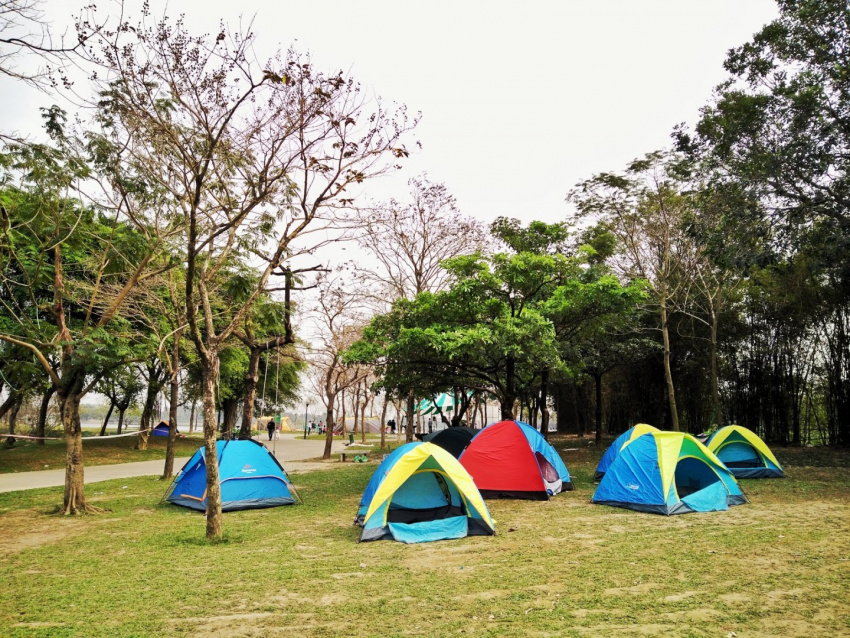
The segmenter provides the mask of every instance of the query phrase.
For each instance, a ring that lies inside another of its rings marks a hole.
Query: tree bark
[[[405,432],[407,442],[412,442],[414,438],[414,428],[415,408],[414,391],[410,390],[407,397],[406,414],[406,418],[407,424]]]
[[[595,385],[595,427],[596,425],[595,440],[596,445],[601,444],[602,440],[603,423],[602,386],[602,381],[603,375],[597,372],[593,374]]]
[[[124,407],[119,406],[119,416],[117,433],[121,435],[123,426],[125,413],[128,406],[122,406]]]
[[[366,443],[365,413],[368,402],[368,396],[364,396],[364,399],[360,407],[360,416],[361,438],[361,443]]]
[[[79,407],[82,396],[81,389],[82,382],[75,382],[65,393],[59,392],[60,409],[66,441],[66,467],[63,505],[61,513],[65,515],[75,515],[89,512],[94,513],[102,510],[87,504],[85,497],[84,478],[83,451]]]
[[[541,374],[541,387],[539,401],[541,411],[540,430],[545,440],[548,440],[548,435],[550,415],[548,407],[549,381],[549,371],[546,367]]]
[[[196,408],[197,402],[193,399],[190,412],[189,433],[193,433],[195,428],[196,414]]]
[[[671,429],[676,432],[680,431],[680,428],[676,403],[675,392],[670,361],[671,357],[671,353],[668,322],[668,317],[666,304],[663,300],[660,306],[661,322],[661,327],[664,349],[664,367],[671,421]]]
[[[203,422],[206,468],[206,498],[207,502],[206,513],[206,539],[215,540],[221,537],[222,531],[222,514],[220,484],[217,451],[217,430],[215,396],[215,383],[219,362],[217,353],[208,349],[206,360],[202,362],[203,370],[202,390]]]
[[[222,406],[223,423],[222,424],[222,432],[226,438],[230,439],[232,438],[238,412],[239,402],[237,398],[231,398],[223,401]]]
[[[335,426],[334,425],[334,403],[336,396],[332,393],[327,393],[327,399],[326,418],[325,416],[327,432],[326,433],[325,445],[322,458],[326,460],[330,458],[333,440]]]
[[[110,418],[115,406],[115,402],[110,398],[110,404],[107,412],[104,419],[102,426],[100,430],[99,436],[105,436],[107,426]]]
[[[346,421],[347,417],[346,413],[345,396],[345,390],[343,389],[340,393],[341,401],[340,399],[341,419],[341,433],[344,438],[347,433]]]
[[[712,310],[711,317],[711,332],[710,343],[711,385],[712,406],[713,410],[711,425],[722,427],[723,421],[722,407],[719,394],[717,350],[718,338],[718,317],[716,312]]]
[[[138,450],[146,450],[148,442],[150,428],[153,415],[153,411],[157,396],[161,388],[160,373],[156,366],[148,365],[148,385],[139,428],[139,433],[135,447]]]
[[[381,415],[380,424],[380,433],[381,437],[380,442],[380,448],[382,452],[386,449],[386,415],[389,401],[386,396],[384,398]]]
[[[46,424],[50,401],[56,391],[52,384],[43,394],[39,410],[36,428],[36,436],[41,437],[36,440],[36,445],[45,445],[44,437],[46,430]]]
[[[14,446],[16,439],[13,435],[16,433],[16,429],[17,417],[23,401],[23,396],[18,396],[14,401],[9,411],[8,424],[9,432],[10,436],[6,437],[5,447],[10,448]]]
[[[513,357],[508,357],[506,361],[506,378],[505,389],[501,401],[501,420],[514,420],[515,417],[514,412],[516,399],[515,380],[515,362]]]
[[[245,397],[243,405],[243,412],[241,425],[239,434],[239,438],[243,439],[247,439],[251,437],[251,427],[253,419],[253,414],[256,397],[256,388],[259,378],[258,372],[262,349],[255,347],[250,350],[248,369],[245,376]]]
[[[359,415],[360,393],[358,387],[354,392],[352,398],[352,406],[353,410],[354,422],[352,432],[355,436],[359,433],[358,424],[359,426]]]
[[[175,449],[174,451],[177,434],[177,422],[179,391],[179,380],[180,360],[179,341],[180,333],[178,332],[174,337],[171,360],[170,389],[169,418],[169,432],[166,450],[166,454],[162,479],[167,479],[173,477],[173,472]]]

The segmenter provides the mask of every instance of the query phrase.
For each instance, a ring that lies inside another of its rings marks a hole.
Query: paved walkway
[[[164,460],[148,461],[84,467],[85,484],[114,479],[156,475],[162,475]],[[65,468],[52,470],[0,474],[0,492],[7,492],[48,487],[65,486]],[[287,470],[287,462],[320,457],[324,450],[324,441],[303,439],[285,436],[275,441],[261,441],[272,451]],[[174,467],[176,473],[188,461],[189,457],[175,458]],[[335,452],[343,448],[342,441],[334,441],[332,451]]]

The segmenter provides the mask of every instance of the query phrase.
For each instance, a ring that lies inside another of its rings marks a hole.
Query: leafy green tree
[[[83,477],[83,456],[79,409],[80,401],[107,369],[120,365],[131,355],[131,344],[144,339],[119,315],[129,293],[160,268],[153,248],[132,221],[117,214],[107,217],[73,197],[75,186],[90,175],[89,168],[64,130],[64,114],[56,108],[46,111],[46,126],[53,143],[28,145],[8,144],[0,153],[0,265],[3,312],[0,316],[0,339],[30,351],[46,373],[57,396],[66,439],[66,479],[62,513],[70,514],[96,510],[85,501]]]
[[[118,417],[117,434],[122,432],[125,414],[128,409],[135,404],[144,387],[137,371],[131,366],[122,366],[108,371],[100,380],[94,388],[97,392],[107,397],[109,404],[100,432],[101,436],[105,435],[107,426],[114,409],[118,409]]]
[[[774,231],[797,243],[825,232],[832,236],[832,241],[822,244],[825,259],[843,266],[850,232],[850,174],[846,151],[850,144],[850,84],[847,77],[847,43],[850,38],[850,6],[843,0],[778,0],[780,16],[757,33],[750,42],[731,50],[724,65],[731,77],[719,87],[717,100],[705,108],[693,136],[682,130],[677,133],[681,147],[716,169],[718,179],[738,183],[749,191],[762,206],[741,208],[737,213],[746,216],[760,228],[764,216]]]
[[[776,277],[783,278],[783,271],[811,272],[812,291],[823,290],[819,282],[830,281],[829,291],[820,297],[830,305],[813,304],[808,319],[811,326],[822,325],[830,344],[821,354],[828,362],[824,367],[831,429],[842,444],[850,443],[850,383],[845,362],[850,356],[850,344],[842,323],[850,303],[850,271],[846,257],[850,240],[850,163],[846,154],[850,144],[850,84],[847,71],[847,43],[850,38],[850,7],[845,0],[778,0],[779,17],[756,33],[751,41],[730,51],[724,64],[730,78],[718,87],[715,100],[705,108],[693,132],[682,127],[675,133],[679,145],[711,180],[712,189],[739,193],[742,204],[728,209],[717,237],[728,244],[743,245],[747,265],[760,269],[772,264]]]
[[[657,315],[664,349],[664,365],[671,429],[678,432],[680,428],[671,361],[670,315],[686,296],[693,274],[697,251],[692,237],[686,232],[684,220],[690,209],[690,202],[681,191],[681,183],[672,157],[662,152],[654,152],[629,164],[623,173],[601,173],[580,184],[570,193],[569,198],[577,204],[580,215],[604,224],[617,239],[618,257],[615,263],[622,276],[632,280],[640,279],[647,283],[648,299]]]
[[[509,220],[499,220],[493,228],[506,230],[503,241],[513,248],[534,248],[520,252],[462,256],[443,262],[453,282],[448,290],[436,294],[422,293],[412,300],[398,300],[389,314],[375,317],[364,331],[364,338],[349,349],[349,358],[376,362],[385,388],[415,388],[420,395],[455,388],[489,391],[500,401],[502,418],[513,418],[516,400],[523,394],[538,397],[538,405],[547,406],[548,374],[565,366],[558,331],[566,341],[581,332],[578,327],[604,314],[619,311],[619,305],[611,299],[627,297],[615,277],[599,278],[587,274],[587,250],[571,257],[557,253],[567,236],[562,226],[536,223],[524,229]],[[544,426],[548,419],[544,410]]]

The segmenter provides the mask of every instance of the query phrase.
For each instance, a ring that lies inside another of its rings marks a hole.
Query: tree
[[[119,435],[122,431],[125,413],[136,401],[139,395],[144,388],[138,373],[132,366],[111,369],[95,386],[95,390],[109,399],[109,406],[101,427],[100,436],[105,435],[108,423],[114,409],[118,409],[119,418],[117,429]]]
[[[624,296],[616,278],[586,281],[582,278],[586,263],[585,252],[569,257],[556,252],[565,235],[560,224],[549,227],[531,224],[528,234],[549,236],[550,241],[536,244],[538,252],[500,253],[486,257],[476,254],[454,258],[443,263],[453,282],[446,291],[433,294],[426,292],[411,300],[398,300],[389,313],[375,317],[364,331],[364,338],[350,349],[348,359],[376,362],[385,387],[406,389],[413,388],[425,395],[450,389],[488,391],[500,401],[502,418],[513,419],[516,400],[523,394],[538,397],[538,405],[546,406],[548,375],[563,366],[557,339],[558,328],[567,339],[576,332],[567,326],[591,320],[599,312],[613,312],[614,303],[606,310],[602,299],[607,296]],[[518,236],[510,238],[519,248]]]
[[[325,419],[327,430],[323,458],[330,458],[335,426],[335,405],[338,399],[344,397],[345,391],[358,385],[369,373],[368,368],[354,369],[344,360],[344,351],[360,338],[365,320],[361,298],[348,292],[343,279],[323,276],[319,279],[319,294],[314,314],[320,330],[311,353],[311,363],[315,373],[312,383],[326,410]],[[345,427],[344,415],[340,426]]]
[[[360,264],[358,270],[363,282],[374,291],[382,309],[386,308],[387,301],[403,298],[412,298],[424,291],[436,292],[445,288],[448,283],[448,273],[440,266],[444,260],[481,249],[484,243],[484,230],[478,222],[460,214],[455,199],[444,184],[430,182],[426,174],[409,180],[411,199],[407,202],[400,202],[394,199],[360,211],[356,219],[354,230],[358,244],[372,255],[381,267],[376,269]]]
[[[285,273],[284,263],[305,248],[297,243],[311,226],[327,222],[353,201],[353,188],[393,167],[407,153],[400,141],[410,126],[403,108],[389,113],[379,100],[370,106],[357,83],[340,72],[327,74],[314,69],[309,59],[291,50],[261,65],[251,55],[255,36],[222,29],[216,36],[192,36],[181,22],[164,19],[151,26],[144,21],[150,16],[144,8],[142,23],[101,30],[95,37],[81,21],[81,31],[90,59],[104,63],[110,79],[94,78],[99,90],[103,132],[99,142],[118,159],[122,174],[158,193],[185,232],[180,245],[186,267],[185,303],[188,335],[196,350],[203,377],[202,390],[207,472],[207,538],[218,538],[222,531],[219,478],[216,460],[215,386],[219,371],[220,350],[265,292],[272,275]],[[232,306],[230,319],[217,326],[211,303],[219,273],[239,253],[250,254],[263,262],[254,287],[241,304]]]
[[[705,107],[693,133],[681,126],[675,133],[678,144],[711,180],[712,189],[739,190],[749,204],[732,208],[724,218],[722,237],[727,243],[744,244],[747,264],[760,269],[773,263],[780,278],[784,269],[812,271],[815,290],[822,281],[830,281],[830,308],[817,304],[818,312],[808,320],[819,325],[823,317],[832,317],[839,323],[850,305],[850,272],[846,258],[850,237],[850,165],[846,151],[850,146],[850,86],[846,73],[847,43],[850,38],[850,8],[844,0],[779,0],[779,17],[753,36],[751,41],[730,51],[724,65],[731,77],[718,87],[715,100]],[[831,335],[828,350],[823,353],[830,361],[822,371],[828,377],[826,403],[835,406],[829,412],[830,425],[843,445],[850,442],[850,420],[836,416],[850,414],[847,369],[843,362],[850,356],[850,343],[837,323],[829,322],[824,329]],[[753,250],[754,237],[760,242]]]
[[[685,233],[683,221],[689,206],[688,199],[681,194],[671,158],[664,153],[656,152],[631,163],[623,174],[602,173],[580,184],[570,193],[569,198],[578,205],[579,215],[604,223],[617,240],[621,259],[615,264],[625,278],[646,280],[652,305],[658,315],[664,350],[664,368],[672,431],[680,431],[680,426],[671,364],[670,335],[670,314],[686,289],[692,272],[695,252],[693,240]]]
[[[164,267],[156,262],[156,244],[144,241],[149,229],[116,211],[107,217],[73,197],[75,186],[91,174],[72,139],[65,136],[64,112],[54,107],[45,111],[46,127],[53,143],[32,145],[8,144],[0,155],[2,174],[0,265],[2,275],[4,314],[0,319],[0,339],[29,350],[47,374],[57,396],[66,439],[66,479],[62,513],[73,514],[98,510],[85,502],[82,442],[79,412],[80,400],[109,368],[119,365],[130,355],[130,344],[141,337],[118,314],[130,291]],[[58,352],[58,363],[50,359]]]

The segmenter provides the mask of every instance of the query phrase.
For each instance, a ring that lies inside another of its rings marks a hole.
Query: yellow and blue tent
[[[359,541],[391,539],[407,543],[413,543],[458,538],[473,535],[495,535],[494,523],[482,498],[470,475],[450,453],[435,444],[424,442],[412,442],[399,447],[382,462],[371,478],[361,499],[356,522],[363,527]]]
[[[626,443],[648,432],[658,431],[656,427],[646,424],[640,423],[630,428],[614,440],[614,441],[605,452],[596,469],[594,480],[601,480],[607,470]]]
[[[734,477],[718,458],[696,439],[686,433],[657,431],[644,434],[626,443],[604,475],[591,500],[596,503],[667,515],[725,510],[730,506],[747,502]]]
[[[726,466],[736,478],[784,478],[784,471],[777,459],[761,438],[748,429],[737,425],[729,425],[718,430],[706,441],[706,447],[714,453]]]

